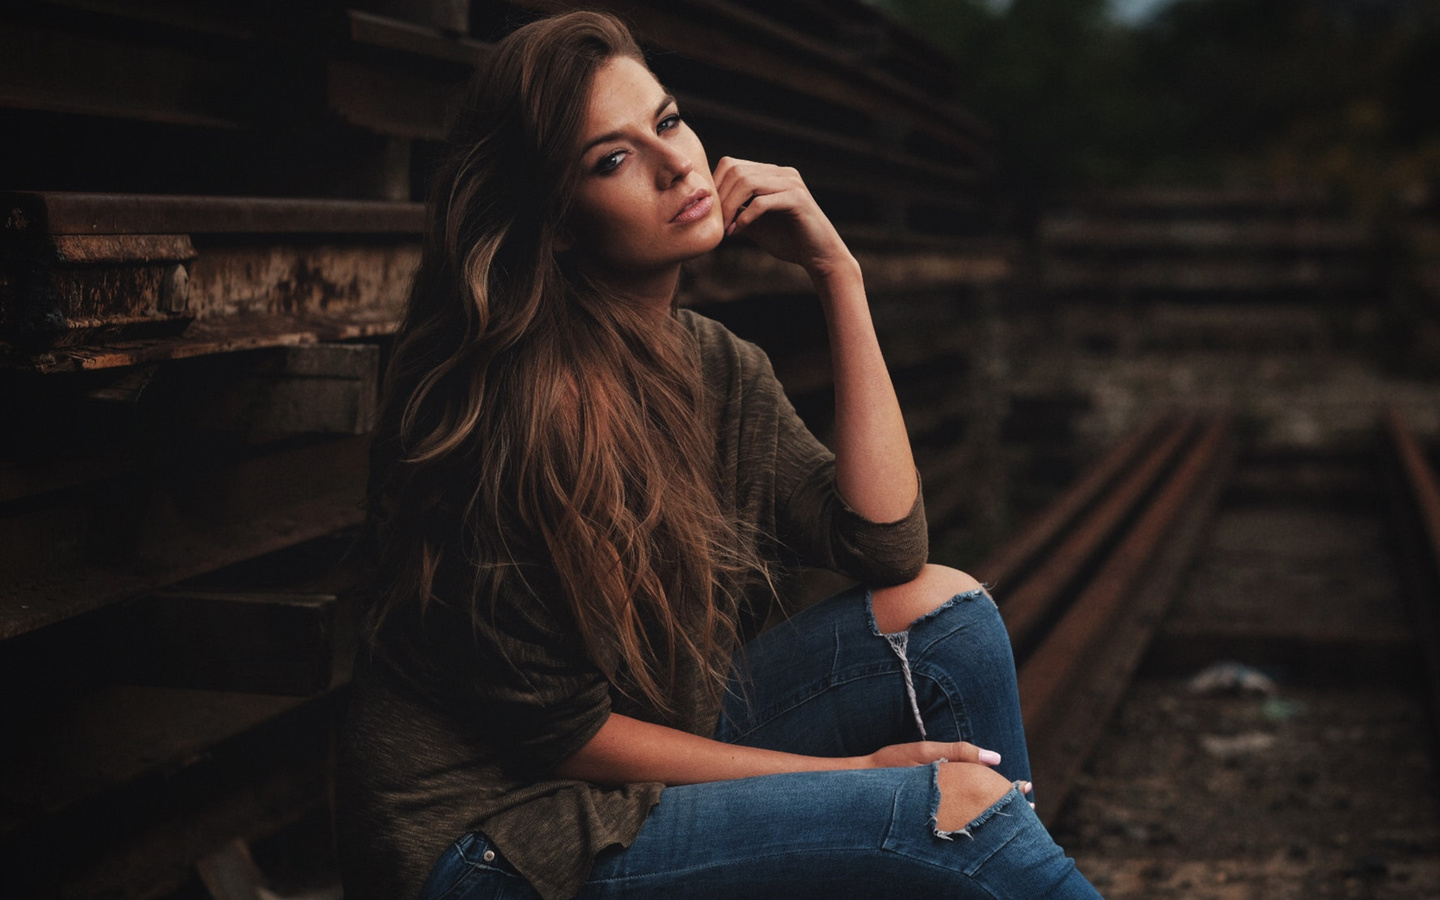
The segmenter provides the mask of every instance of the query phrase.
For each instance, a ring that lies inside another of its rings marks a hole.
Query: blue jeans
[[[938,765],[902,768],[787,774],[666,788],[633,845],[600,853],[581,898],[850,898],[916,896],[1074,900],[1099,896],[1049,836],[1017,786],[959,832],[937,831]],[[836,595],[758,637],[745,648],[715,737],[722,741],[820,756],[862,755],[889,744],[922,739],[969,742],[1002,753],[1001,773],[1018,782],[1030,778],[1008,636],[992,601],[982,590],[960,595],[914,623],[903,636],[882,636],[874,623],[868,589],[855,588]],[[420,894],[421,900],[532,900],[538,896],[481,834],[464,835],[441,856]]]

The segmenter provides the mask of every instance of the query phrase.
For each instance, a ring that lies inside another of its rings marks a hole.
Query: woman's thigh
[[[761,898],[889,898],[898,894],[963,898],[1086,898],[1098,896],[1049,837],[1018,790],[1013,789],[960,832],[937,833],[934,823],[940,797],[933,766],[905,768],[794,774],[667,788],[632,846],[602,851],[580,896],[586,900],[689,897],[695,900]],[[478,900],[482,898],[535,898],[530,888],[492,851],[481,836],[472,836],[465,848],[451,848],[445,880],[450,893],[429,895],[426,900]]]
[[[1013,780],[1029,780],[1030,774],[1008,634],[992,600],[981,590],[947,599],[899,635],[881,635],[873,620],[869,591],[860,585],[821,602],[749,642],[737,659],[736,674],[715,736],[724,741],[821,756],[863,755],[890,744],[916,740],[967,741],[1002,754],[1001,773]]]

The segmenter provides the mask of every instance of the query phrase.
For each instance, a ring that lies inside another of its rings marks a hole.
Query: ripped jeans
[[[580,896],[584,898],[888,898],[900,896],[1032,900],[1100,897],[1051,838],[1016,787],[959,832],[943,833],[936,829],[938,765],[903,768],[787,774],[667,788],[632,846],[602,851]],[[1008,636],[993,603],[982,590],[960,595],[913,624],[903,638],[882,635],[874,624],[869,591],[859,586],[827,599],[758,637],[746,646],[716,734],[721,741],[820,756],[863,755],[889,744],[916,740],[967,741],[1002,754],[1000,772],[1016,782],[1030,778]],[[538,896],[481,835],[467,835],[439,859],[420,897],[527,899]]]

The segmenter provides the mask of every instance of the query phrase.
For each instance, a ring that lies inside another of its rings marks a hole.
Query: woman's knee
[[[936,816],[936,827],[941,831],[957,831],[965,828],[1010,791],[1013,783],[992,768],[974,763],[947,763],[939,765],[937,776],[940,798]]]
[[[944,565],[927,564],[916,578],[903,584],[874,590],[872,602],[876,625],[883,634],[904,631],[911,623],[937,608],[953,597],[983,588],[980,582],[967,573]]]

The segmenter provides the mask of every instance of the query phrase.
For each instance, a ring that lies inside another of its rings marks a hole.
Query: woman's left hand
[[[762,249],[781,260],[801,265],[813,275],[823,275],[852,259],[848,249],[832,224],[813,198],[797,170],[723,156],[715,167],[714,180],[728,234],[744,234]]]

